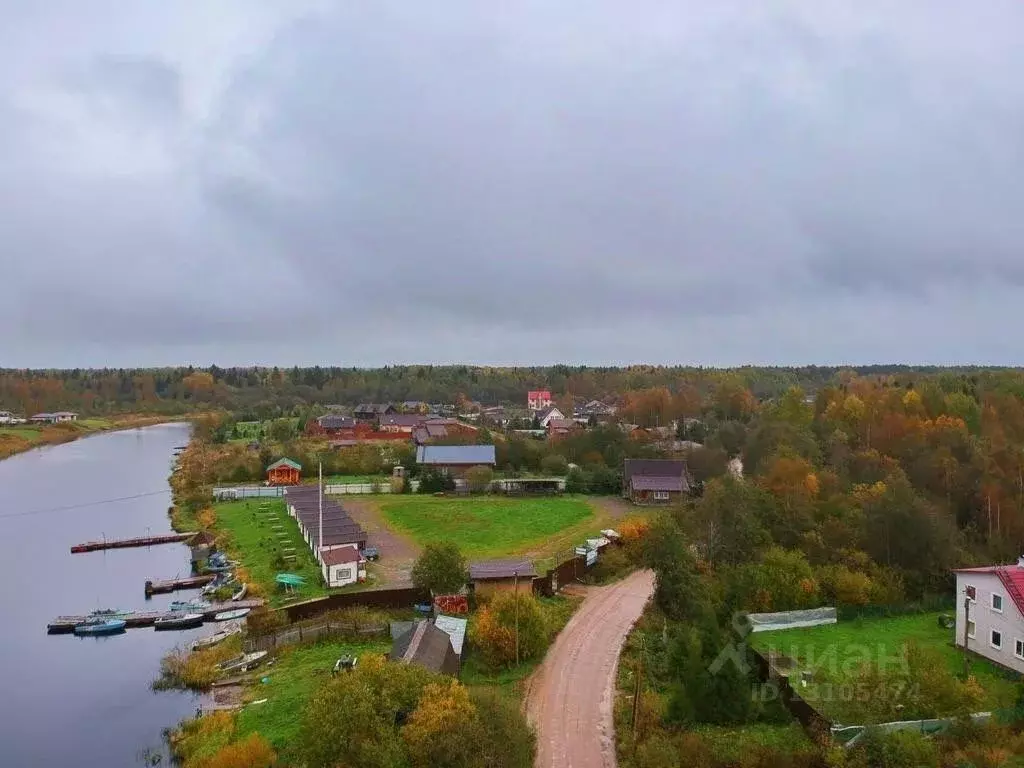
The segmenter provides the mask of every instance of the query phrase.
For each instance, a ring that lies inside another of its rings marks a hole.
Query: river
[[[92,638],[46,634],[46,623],[58,614],[79,614],[103,607],[142,609],[163,606],[182,594],[157,596],[146,602],[143,589],[146,578],[166,578],[189,573],[188,548],[182,544],[71,555],[70,545],[83,541],[170,531],[168,477],[175,447],[188,443],[189,425],[170,424],[94,436],[61,445],[40,448],[0,462],[0,605],[4,626],[0,639],[0,767],[17,768],[60,766],[129,766],[142,764],[139,756],[147,749],[163,755],[162,765],[168,763],[161,732],[195,712],[198,702],[192,694],[174,691],[153,692],[150,687],[159,670],[160,659],[174,646],[186,644],[204,629],[176,633],[134,628],[119,636]],[[85,506],[94,501],[135,498]]]

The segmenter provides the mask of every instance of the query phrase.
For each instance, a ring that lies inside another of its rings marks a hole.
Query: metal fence
[[[285,488],[278,486],[240,486],[238,487],[222,487],[213,489],[213,498],[219,501],[248,499],[249,498],[268,498],[283,497]]]

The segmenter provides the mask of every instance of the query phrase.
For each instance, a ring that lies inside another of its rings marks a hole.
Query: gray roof
[[[425,416],[417,414],[389,414],[381,416],[380,421],[381,426],[387,425],[405,427],[414,427],[425,421]]]
[[[412,628],[396,640],[389,655],[391,660],[407,664],[415,663],[432,671],[457,675],[459,668],[459,656],[455,652],[449,635],[426,620],[416,622]]]
[[[447,446],[433,445],[424,445],[417,448],[417,463],[429,465],[466,465],[495,464],[495,447],[490,445]]]
[[[685,483],[681,476],[667,477],[663,477],[643,475],[636,475],[631,478],[630,483],[635,490],[660,491],[683,492]]]
[[[455,617],[439,615],[434,619],[435,626],[449,635],[452,646],[456,654],[461,655],[467,628],[467,620]]]
[[[479,561],[469,564],[470,580],[503,579],[513,578],[517,573],[520,578],[532,578],[537,575],[532,562],[525,559],[519,560],[508,559],[502,560]]]
[[[325,429],[350,429],[356,427],[356,423],[353,417],[330,414],[319,417],[317,420],[320,426]]]

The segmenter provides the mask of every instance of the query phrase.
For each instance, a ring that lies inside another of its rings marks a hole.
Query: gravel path
[[[616,763],[613,717],[613,706],[618,658],[627,634],[642,612],[654,589],[653,571],[639,571],[614,584],[589,589],[582,605],[558,637],[530,682],[526,700],[527,715],[538,734],[536,768],[614,768]]]
[[[350,496],[341,497],[341,503],[352,519],[359,523],[367,533],[368,539],[367,546],[377,547],[380,553],[380,558],[373,567],[379,577],[379,585],[397,586],[409,583],[412,566],[420,552],[420,547],[408,538],[389,529],[385,522],[383,514],[375,502]]]

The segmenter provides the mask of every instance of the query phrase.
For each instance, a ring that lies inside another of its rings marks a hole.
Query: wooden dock
[[[210,583],[216,578],[217,574],[206,574],[202,575],[166,580],[146,580],[144,587],[144,592],[147,597],[154,594],[170,593],[179,590],[197,589]]]
[[[158,618],[175,616],[179,616],[187,612],[143,611],[117,617],[125,620],[127,628],[151,627]],[[232,602],[215,603],[208,609],[201,611],[206,621],[212,620],[215,614],[226,611],[247,608],[253,609],[261,607],[265,602],[261,599],[251,599]],[[72,633],[75,627],[88,620],[89,616],[59,616],[47,625],[48,634]]]
[[[197,534],[195,532],[188,532],[184,533],[165,533],[133,538],[93,541],[75,545],[70,548],[71,553],[80,553],[104,550],[108,549],[140,547],[170,543],[174,543],[186,541]]]

